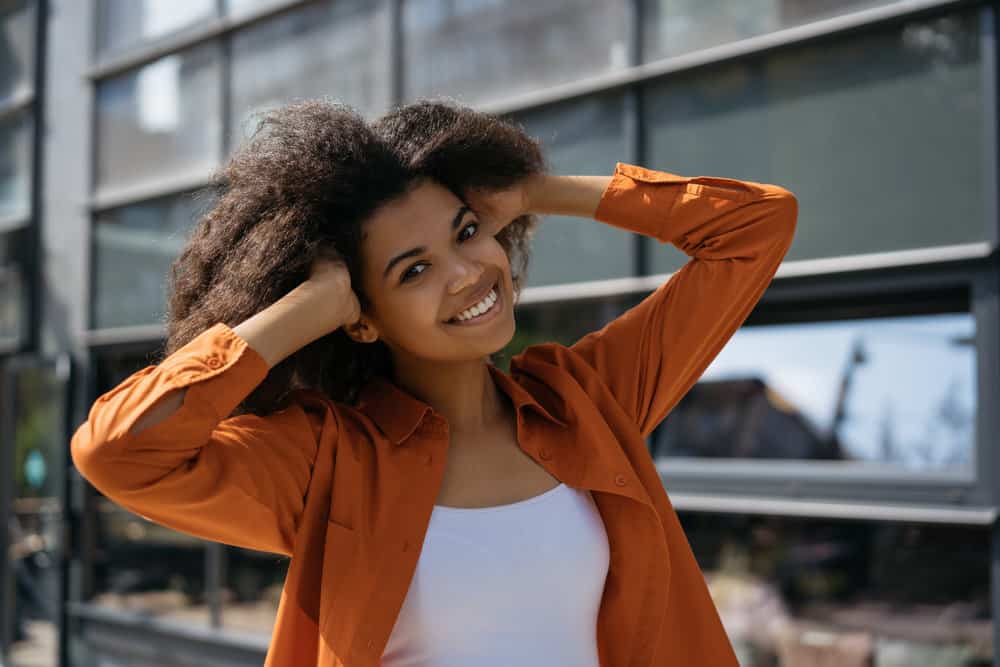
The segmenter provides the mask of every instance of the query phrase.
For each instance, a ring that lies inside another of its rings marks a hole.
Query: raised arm
[[[560,358],[555,363],[586,364],[607,387],[644,436],[650,433],[694,384],[751,312],[771,281],[792,242],[797,218],[797,201],[789,191],[777,186],[717,177],[687,177],[618,162],[614,175],[601,195],[593,217],[607,224],[656,238],[663,243],[672,243],[692,258],[643,301],[600,330],[586,335],[569,348],[569,355],[563,358],[558,351],[540,346],[536,353]]]
[[[148,519],[177,530],[219,542],[290,555],[318,447],[318,437],[324,415],[322,402],[293,402],[288,408],[265,417],[252,415],[228,416],[266,376],[269,368],[299,348],[356,317],[356,303],[347,283],[327,263],[300,287],[233,329],[219,322],[156,365],[139,370],[97,400],[71,439],[71,457],[79,472],[109,499]],[[343,303],[344,307],[331,313],[330,303]]]

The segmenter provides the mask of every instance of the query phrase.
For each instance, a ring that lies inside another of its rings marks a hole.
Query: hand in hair
[[[486,227],[491,235],[495,235],[512,222],[530,212],[529,183],[534,177],[528,177],[507,188],[492,190],[481,188],[467,190],[465,194],[466,202]]]

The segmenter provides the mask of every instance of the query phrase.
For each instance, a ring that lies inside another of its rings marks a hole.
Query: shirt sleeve
[[[569,348],[595,371],[646,437],[686,394],[754,308],[774,276],[793,239],[797,216],[797,201],[789,191],[777,186],[717,177],[686,177],[618,162],[612,179],[599,204],[594,218],[608,224],[674,244],[692,258],[649,296],[600,330],[586,335]]]
[[[198,537],[253,549],[290,555],[317,451],[322,415],[299,402],[266,417],[251,415],[228,416],[265,377],[269,368],[261,356],[228,326],[217,323],[158,364],[140,370],[97,399],[70,441],[71,457],[80,474],[108,498],[147,519]],[[139,418],[172,390],[187,388],[182,406],[168,418],[135,434],[128,433]]]

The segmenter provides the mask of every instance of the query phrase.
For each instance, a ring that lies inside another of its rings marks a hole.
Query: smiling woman
[[[423,102],[399,108],[370,125],[347,107],[311,101],[268,113],[255,136],[217,177],[215,207],[203,217],[173,268],[167,355],[100,397],[72,439],[71,452],[78,470],[108,498],[156,523],[227,544],[291,556],[267,666],[436,667],[555,664],[581,667],[682,664],[735,667],[738,662],[647,447],[645,439],[695,383],[760,299],[792,242],[797,214],[796,198],[779,186],[714,177],[686,177],[618,162],[611,176],[549,175],[537,142],[511,123],[449,103]],[[529,237],[537,213],[589,218],[675,245],[692,259],[660,288],[615,320],[569,345],[553,342],[532,345],[511,360],[509,374],[490,360],[515,336],[514,308],[525,273]]]

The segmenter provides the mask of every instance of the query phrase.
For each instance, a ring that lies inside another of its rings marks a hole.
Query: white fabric
[[[413,579],[382,658],[382,667],[522,667],[562,665],[589,667],[599,666],[596,637],[597,617],[609,564],[609,550],[604,524],[589,492],[560,484],[547,492],[512,504],[481,508],[456,508],[435,506]]]

